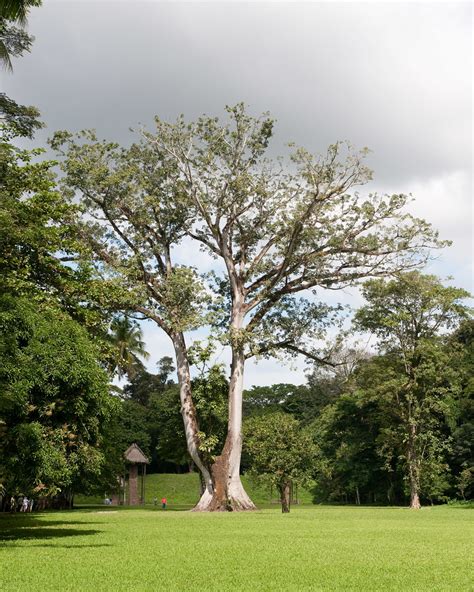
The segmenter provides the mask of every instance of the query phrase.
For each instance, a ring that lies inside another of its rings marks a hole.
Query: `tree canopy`
[[[0,476],[3,489],[11,494],[53,495],[85,485],[87,481],[98,476],[105,459],[100,447],[104,430],[115,411],[115,401],[109,396],[108,377],[97,361],[98,355],[85,330],[58,309],[47,305],[39,305],[3,294],[0,298],[0,355],[3,363],[0,372],[0,427],[2,434],[0,441]]]
[[[429,256],[429,249],[445,245],[426,221],[414,218],[405,210],[410,198],[404,195],[362,195],[355,189],[370,180],[371,172],[364,163],[366,149],[358,152],[342,142],[331,145],[325,155],[313,155],[299,147],[292,152],[289,163],[268,160],[266,154],[273,131],[273,121],[267,113],[255,118],[247,114],[242,104],[227,109],[228,121],[206,116],[188,124],[182,117],[172,125],[156,118],[155,134],[142,129],[140,141],[127,148],[98,139],[94,132],[57,132],[51,143],[62,157],[64,195],[80,200],[75,224],[96,268],[104,271],[128,296],[130,309],[156,322],[172,340],[175,349],[183,417],[189,451],[207,484],[199,509],[227,509],[230,502],[237,510],[254,508],[240,481],[242,398],[245,361],[251,357],[276,355],[280,350],[291,356],[302,354],[328,364],[327,354],[317,344],[342,311],[314,299],[314,289],[339,289],[370,277],[381,277],[419,267]],[[227,434],[222,452],[210,464],[202,454],[198,415],[192,395],[189,362],[184,333],[205,323],[232,351]],[[221,263],[210,277],[201,276],[190,264],[184,265],[176,261],[176,247],[184,240],[192,241]]]

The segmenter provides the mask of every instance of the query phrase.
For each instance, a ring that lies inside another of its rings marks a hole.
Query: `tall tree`
[[[156,119],[156,134],[142,132],[151,152],[166,159],[182,190],[181,203],[193,213],[194,224],[187,228],[187,234],[212,256],[222,260],[224,275],[216,278],[216,285],[226,304],[223,314],[216,324],[232,351],[231,377],[229,387],[229,416],[226,444],[212,467],[214,491],[209,508],[254,508],[242,486],[240,476],[243,377],[245,361],[254,355],[271,356],[282,350],[289,355],[303,354],[319,361],[325,357],[317,350],[308,346],[312,338],[321,338],[326,326],[334,320],[334,309],[315,301],[311,294],[316,288],[339,289],[370,276],[382,276],[418,266],[427,256],[426,249],[440,244],[435,233],[426,222],[414,218],[404,211],[409,198],[403,195],[382,196],[371,194],[364,198],[351,190],[371,179],[371,171],[362,163],[366,152],[356,153],[341,142],[330,146],[325,156],[314,156],[301,148],[292,153],[292,166],[283,166],[281,161],[269,162],[266,155],[274,123],[267,114],[259,118],[250,117],[242,104],[228,110],[230,122],[222,124],[215,118],[205,117],[187,125],[182,118],[174,126]],[[310,299],[301,298],[302,293],[309,295]]]
[[[267,115],[255,119],[246,114],[243,105],[228,109],[230,121],[221,125],[216,118],[204,117],[189,125],[181,118],[175,125],[156,120],[157,134],[143,132],[143,143],[127,150],[99,141],[90,132],[79,141],[63,131],[52,142],[64,155],[65,182],[72,193],[80,191],[87,223],[81,227],[96,258],[123,278],[125,286],[143,299],[134,308],[157,323],[173,340],[182,395],[182,409],[191,456],[205,476],[207,487],[197,509],[221,510],[255,508],[239,480],[242,443],[242,397],[245,360],[253,356],[271,356],[281,351],[291,355],[303,354],[324,361],[324,354],[307,344],[321,337],[339,310],[315,301],[312,292],[317,288],[339,289],[370,276],[382,276],[418,266],[427,256],[427,248],[441,244],[428,224],[405,213],[406,195],[381,196],[372,194],[364,198],[351,190],[369,180],[372,174],[363,163],[365,152],[355,153],[340,143],[331,146],[325,156],[317,157],[300,148],[293,153],[291,167],[267,161],[265,154],[272,134],[273,122]],[[232,350],[227,437],[222,452],[209,467],[199,454],[199,429],[192,399],[186,347],[183,332],[203,321],[198,311],[205,294],[191,269],[173,264],[173,247],[186,235],[223,263],[224,276],[216,274],[214,285],[222,307],[216,299],[211,323]]]
[[[200,510],[212,498],[213,484],[211,473],[200,451],[200,430],[195,407],[191,393],[191,377],[184,331],[192,329],[201,324],[203,309],[209,297],[193,267],[176,264],[173,249],[184,237],[187,226],[192,223],[192,213],[182,207],[182,184],[176,181],[168,162],[137,145],[122,150],[117,144],[98,141],[94,133],[85,132],[76,137],[66,132],[58,132],[50,144],[64,156],[63,167],[65,172],[64,183],[65,196],[73,202],[76,195],[80,198],[76,226],[85,246],[87,260],[110,281],[119,281],[122,295],[126,294],[127,309],[154,321],[169,337],[174,346],[181,403],[181,411],[189,454],[203,476],[206,487]]]
[[[435,276],[423,275],[418,272],[402,273],[395,281],[371,280],[364,285],[363,294],[368,303],[356,313],[355,324],[360,329],[370,331],[378,337],[380,350],[393,356],[392,372],[386,374],[384,383],[377,382],[374,386],[381,396],[388,397],[401,425],[407,480],[409,485],[411,509],[419,509],[423,481],[435,477],[439,471],[431,461],[437,457],[444,447],[439,432],[439,415],[448,412],[450,399],[459,387],[459,379],[453,367],[453,357],[456,353],[455,348],[447,351],[437,337],[441,331],[454,327],[469,314],[467,306],[461,302],[470,295],[465,290],[444,286]]]

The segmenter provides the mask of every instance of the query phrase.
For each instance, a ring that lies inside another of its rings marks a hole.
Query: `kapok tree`
[[[247,115],[243,105],[227,109],[230,121],[221,123],[215,118],[203,117],[188,125],[181,117],[174,125],[156,119],[156,133],[142,132],[147,152],[165,160],[175,179],[171,185],[180,187],[181,206],[194,220],[185,232],[213,257],[221,261],[224,271],[215,275],[216,290],[223,300],[222,314],[214,316],[214,327],[232,350],[227,437],[222,452],[211,465],[213,498],[201,499],[200,508],[214,510],[255,508],[240,482],[240,466],[242,443],[242,398],[245,361],[254,356],[270,356],[282,352],[292,355],[302,354],[323,362],[324,355],[309,344],[323,334],[325,326],[333,320],[333,309],[314,300],[314,289],[338,290],[370,277],[380,277],[415,268],[426,260],[429,248],[441,246],[437,234],[425,221],[412,217],[405,208],[410,198],[404,195],[379,195],[372,192],[363,197],[353,189],[371,180],[371,171],[362,163],[367,150],[356,153],[343,143],[332,144],[324,156],[314,156],[302,148],[295,150],[289,163],[267,160],[266,155],[274,124],[267,114],[257,119]]]
[[[420,495],[424,481],[428,481],[433,469],[439,462],[439,457],[444,445],[445,437],[440,430],[440,419],[450,411],[449,401],[460,387],[459,373],[454,362],[458,353],[455,347],[447,348],[440,338],[440,332],[457,326],[460,320],[468,316],[469,310],[462,300],[470,296],[465,290],[443,285],[436,276],[424,275],[414,272],[400,274],[395,280],[386,281],[379,279],[370,280],[363,286],[363,294],[368,303],[356,312],[355,325],[360,329],[371,332],[378,337],[380,349],[392,363],[387,363],[384,376],[373,381],[369,390],[380,400],[384,401],[394,417],[394,425],[399,425],[401,447],[410,494],[410,508],[420,509]]]
[[[255,507],[242,486],[240,472],[242,441],[242,398],[245,361],[254,356],[270,356],[282,352],[307,355],[319,362],[325,357],[309,343],[322,336],[327,325],[333,321],[333,309],[315,301],[312,292],[317,288],[340,289],[372,276],[383,276],[419,266],[426,259],[428,248],[441,245],[430,225],[405,213],[406,195],[379,196],[371,193],[365,198],[350,191],[369,180],[372,174],[362,161],[366,151],[354,153],[342,143],[331,146],[325,156],[317,157],[300,148],[294,152],[288,165],[279,160],[272,162],[265,157],[274,124],[269,117],[251,118],[241,105],[228,110],[231,121],[221,124],[214,118],[204,117],[188,125],[181,117],[175,125],[156,120],[156,134],[144,132],[141,144],[125,149],[97,140],[93,134],[86,135],[82,144],[67,134],[57,134],[52,144],[58,148],[65,144],[65,186],[81,197],[83,215],[81,226],[85,242],[98,267],[113,275],[130,295],[130,308],[155,321],[171,338],[176,354],[183,417],[190,455],[203,475],[206,488],[196,510],[243,510]],[[223,274],[216,271],[213,284],[220,301],[214,299],[211,324],[232,350],[227,438],[220,456],[205,459],[201,452],[197,417],[191,394],[189,368],[184,332],[202,322],[201,308],[206,298],[197,274],[190,267],[178,266],[172,261],[173,248],[185,235],[222,263]]]

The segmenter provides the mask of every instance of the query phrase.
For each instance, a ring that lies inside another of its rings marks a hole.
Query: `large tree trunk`
[[[188,451],[192,460],[198,468],[201,474],[204,489],[200,499],[194,509],[197,510],[206,510],[212,498],[214,489],[210,471],[201,457],[199,449],[198,423],[195,409],[192,398],[191,385],[191,379],[187,355],[187,351],[183,333],[175,333],[171,335],[175,351],[177,366],[177,373],[180,392],[181,410],[183,420]]]
[[[409,429],[407,460],[409,476],[410,490],[410,509],[420,509],[421,507],[419,496],[420,486],[420,470],[418,457],[416,447],[416,427],[414,424],[410,424]]]
[[[207,507],[208,511],[234,511],[253,510],[257,508],[247,494],[241,482],[240,473],[240,466],[242,446],[242,410],[243,382],[245,358],[241,348],[233,348],[231,376],[229,387],[229,406],[228,429],[226,440],[222,453],[215,461],[211,468],[214,488],[213,495]]]
[[[176,355],[178,380],[180,388],[181,408],[189,454],[201,473],[204,488],[200,500],[192,510],[197,511],[233,511],[252,510],[257,509],[243,487],[240,476],[240,468],[242,445],[242,411],[245,357],[241,343],[233,344],[232,355],[231,377],[229,387],[229,409],[227,437],[221,454],[210,467],[206,466],[199,452],[198,423],[191,393],[191,382],[185,342],[183,333],[175,333],[172,337]],[[242,303],[240,297],[234,301],[232,320],[232,330],[238,334],[242,327],[244,317]]]
[[[282,513],[290,513],[290,497],[291,485],[290,481],[286,481],[281,484],[279,488],[280,490],[280,494]]]

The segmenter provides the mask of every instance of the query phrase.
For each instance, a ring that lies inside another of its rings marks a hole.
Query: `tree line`
[[[458,301],[464,292],[442,285],[435,277],[412,273],[390,282],[372,281],[365,288],[368,304],[355,313],[355,324],[364,326],[383,310],[383,319],[376,317],[375,330],[388,332],[378,351],[369,352],[348,348],[333,367],[315,365],[303,385],[281,384],[252,388],[244,392],[243,413],[244,439],[242,469],[265,479],[279,491],[285,508],[289,505],[289,488],[296,483],[312,488],[315,502],[390,504],[409,504],[417,509],[421,502],[438,503],[451,499],[471,499],[473,494],[473,451],[474,409],[472,395],[474,321],[464,318],[465,311]],[[155,470],[192,471],[179,414],[178,388],[162,370],[154,376],[142,367],[125,388],[120,433],[127,425],[129,439],[135,440],[152,456]],[[210,454],[218,451],[223,441],[227,419],[226,400],[227,380],[222,366],[212,366],[192,384],[197,393],[205,386],[206,396],[197,400],[204,421],[202,437],[211,443]],[[158,366],[172,373],[172,359],[163,357]]]

